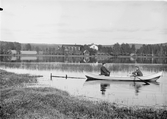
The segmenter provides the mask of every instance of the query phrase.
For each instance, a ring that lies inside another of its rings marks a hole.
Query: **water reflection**
[[[50,79],[50,73],[53,73],[53,75],[61,76],[65,76],[65,74],[72,77],[85,77],[83,71],[90,73],[94,73],[99,74],[101,65],[101,63],[67,63],[71,60],[66,59],[66,63],[62,62],[35,62],[33,57],[31,61],[25,61],[28,59],[23,60],[20,62],[0,62],[0,68],[4,69],[8,69],[8,71],[14,71],[17,73],[28,73],[34,75],[43,75],[43,77],[39,79],[39,83],[44,85],[53,86],[62,90],[66,90],[71,94],[101,99],[107,101],[124,104],[131,105],[157,105],[155,104],[163,105],[167,105],[167,79],[166,81],[167,73],[166,75],[167,69],[167,64],[139,64],[142,70],[144,75],[148,75],[164,70],[164,76],[159,79],[160,83],[154,82],[147,85],[143,82],[127,82],[109,81],[111,82],[103,81],[86,81],[85,83],[86,78],[84,79],[69,79],[71,78],[66,79],[58,78],[54,77],[52,81]],[[134,70],[134,63],[107,63],[107,66],[110,71],[112,76],[127,76],[128,73]],[[51,58],[51,61],[55,59],[50,57],[45,57],[46,59]],[[61,58],[56,60],[62,60],[63,56]],[[17,57],[12,59],[13,60],[17,59]],[[41,59],[37,58],[39,61]]]
[[[95,63],[97,64],[89,63],[74,63],[76,64],[70,63],[55,63],[51,62],[45,63],[40,62],[36,63],[32,62],[0,62],[0,67],[17,68],[29,69],[40,70],[55,70],[75,72],[81,72],[86,71],[91,72],[95,72],[99,74],[100,72],[101,63]],[[107,68],[113,73],[116,72],[120,72],[120,71],[124,73],[124,75],[126,75],[134,70],[134,65],[136,64],[119,64],[110,63],[106,64]],[[140,67],[142,70],[143,71],[155,72],[162,71],[167,71],[167,65],[163,64],[165,65],[158,64],[154,65],[146,65],[140,64]],[[144,72],[144,75],[148,75]]]
[[[0,62],[0,67],[17,68],[29,69],[40,70],[55,70],[75,72],[81,72],[86,71],[91,72],[95,72],[99,74],[100,72],[101,63],[74,63],[62,63],[50,62],[46,63],[40,62]],[[124,73],[124,75],[126,75],[134,70],[134,65],[136,64],[125,64],[110,63],[106,64],[107,68],[113,73],[116,72],[120,72],[120,71]],[[146,65],[142,64],[138,64],[142,70],[143,71],[156,72],[161,71],[167,71],[167,65],[163,64],[164,65],[158,64]],[[144,75],[148,75],[144,72]]]
[[[127,57],[106,57],[102,56],[86,57],[79,56],[75,57],[63,56],[60,57],[56,56],[53,57],[49,56],[0,56],[0,61],[3,62],[56,62],[73,63],[94,63],[98,62],[99,63],[103,62],[110,63],[141,63],[158,64],[167,64],[167,58],[155,58],[145,57],[141,58]]]
[[[149,83],[139,84],[134,81],[132,85],[134,87],[135,91],[135,95],[138,95],[140,91],[143,86],[146,86],[151,85]]]
[[[110,84],[103,83],[105,84],[101,83],[100,85],[101,89],[100,89],[102,93],[102,95],[105,95],[106,89],[107,88],[111,87],[110,86]]]
[[[107,90],[113,89],[112,88],[112,86],[116,85],[121,87],[128,86],[129,88],[132,87],[134,91],[136,96],[138,96],[142,88],[145,87],[152,85],[159,86],[159,83],[157,82],[151,82],[147,83],[143,82],[136,82],[135,80],[131,82],[127,81],[118,81],[102,80],[86,80],[84,84],[84,86],[94,85],[98,85],[101,87],[97,90],[100,90],[102,95],[105,95]],[[118,90],[120,90],[119,88]]]

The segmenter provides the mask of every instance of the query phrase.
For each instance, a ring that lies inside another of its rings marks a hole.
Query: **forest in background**
[[[94,49],[93,49],[89,47],[93,44],[78,45],[80,46],[80,55],[83,55],[83,53],[85,50],[89,52],[90,55],[94,55],[99,53],[107,55],[112,55],[117,56],[121,55],[122,56],[129,56],[132,54],[134,54],[138,56],[167,56],[167,43],[157,44],[130,44],[126,43],[118,44],[120,43],[116,43],[112,45],[97,45],[98,47],[98,51]],[[55,55],[59,54],[64,55],[63,49],[62,46],[66,44],[42,44],[26,43],[12,42],[0,41],[0,54],[10,54],[11,49],[12,50],[16,50],[19,54],[20,51],[37,51],[37,52],[39,55],[41,51],[43,55]],[[74,46],[77,44],[69,44]]]

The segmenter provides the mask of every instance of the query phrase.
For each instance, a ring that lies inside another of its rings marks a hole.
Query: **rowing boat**
[[[87,80],[104,80],[119,81],[134,81],[134,78],[136,82],[142,82],[140,81],[149,82],[154,82],[160,78],[162,76],[163,72],[159,72],[151,75],[145,76],[137,76],[136,78],[131,76],[119,76],[117,77],[113,76],[109,76],[97,75],[89,73],[85,73],[85,77],[86,75]]]

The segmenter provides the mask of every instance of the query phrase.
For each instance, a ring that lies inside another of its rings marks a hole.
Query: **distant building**
[[[98,46],[94,44],[93,44],[89,47],[96,50],[98,50]]]
[[[10,54],[15,55],[17,54],[17,51],[15,50],[10,50]]]
[[[80,48],[81,50],[81,45],[62,45],[62,49],[65,55],[80,55],[81,53]]]
[[[23,55],[37,55],[37,51],[20,51],[20,54]]]

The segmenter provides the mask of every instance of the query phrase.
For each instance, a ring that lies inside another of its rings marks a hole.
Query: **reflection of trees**
[[[98,60],[98,62],[102,63],[100,62],[113,63],[133,63],[136,61],[132,60],[130,60],[132,59],[128,57],[124,58],[112,57],[111,58],[109,57],[103,57],[105,58],[100,58],[96,59]]]
[[[147,64],[145,63],[152,64],[166,64],[167,62],[167,58],[150,58],[152,57],[148,58],[133,58],[132,60],[132,57],[126,57],[122,58],[116,57],[110,57],[112,58],[104,57],[105,58],[99,57],[101,58],[97,58],[98,63],[99,62],[114,63],[142,63]]]
[[[86,71],[93,72],[91,71],[98,72],[99,72],[101,65],[102,64],[94,65],[90,64],[86,63],[87,64],[81,63],[82,64],[78,63],[75,64],[71,63],[58,63],[48,62],[44,63],[26,62],[10,62],[6,63],[1,62],[0,65],[4,65],[6,67],[12,67],[17,68],[22,67],[34,69],[45,70],[55,69],[65,71],[74,71],[79,72]],[[134,70],[134,65],[120,64],[115,64],[111,63],[113,64],[107,64],[107,66],[110,71],[117,72],[121,71],[130,72],[133,70]],[[142,70],[147,71],[155,72],[165,70],[163,71],[167,71],[166,65],[141,65],[142,69]]]
[[[93,66],[90,62],[94,62],[93,63],[97,61],[96,58],[97,57],[89,57],[88,59],[92,60],[91,61],[88,63],[83,63],[83,57],[46,57],[37,57],[37,60],[31,61],[32,60],[27,61],[27,60],[22,61],[23,64],[21,65],[26,65],[26,63],[30,64],[32,64],[27,67],[33,68],[33,64],[35,67],[34,67],[35,69],[37,64],[40,69],[46,69],[44,70],[51,69],[56,69],[66,71],[71,69],[71,71],[92,71],[99,72],[100,66],[101,68],[101,63],[94,65]],[[118,60],[118,62],[123,62],[124,60],[128,62],[129,60],[128,58],[120,59],[115,58],[111,59],[113,58],[109,59],[111,63],[108,63],[108,69],[111,71],[121,71],[132,72],[130,71],[134,70],[134,63],[130,64],[124,63],[126,64],[118,63],[114,63],[115,60]],[[22,64],[21,63],[20,57],[0,56],[0,62],[9,62],[4,65],[11,67],[15,67],[15,61],[18,67],[18,64]],[[150,71],[155,72],[165,70],[163,71],[167,71],[166,65],[164,64],[163,66],[162,64],[150,65],[140,64],[142,70],[146,71]],[[158,60],[162,61],[164,59],[158,59],[158,58],[154,60],[158,62],[160,61]],[[57,62],[61,63],[61,65],[56,65],[59,63],[56,63]],[[105,60],[105,62],[110,62],[107,60]],[[66,61],[69,63],[64,63],[64,61]],[[73,62],[76,63],[78,64],[73,64]],[[101,59],[100,62],[103,62]],[[44,63],[41,63],[39,62],[43,62]],[[167,60],[166,58],[165,61]],[[55,62],[55,64],[53,63]]]
[[[47,57],[43,57],[43,59],[41,58],[40,62],[63,62],[64,61],[64,57],[49,57],[45,56]]]
[[[82,62],[82,57],[64,57],[64,62],[73,63],[78,63]]]
[[[8,63],[10,62],[6,63],[5,62],[3,63],[4,62],[0,63],[0,66],[3,66],[13,68],[19,68],[21,64],[22,63]]]
[[[9,62],[11,58],[12,57],[6,56],[0,56],[0,61],[3,62]]]
[[[113,58],[109,59],[112,61],[110,62],[117,63],[134,63],[130,60],[129,56],[128,58]]]
[[[74,63],[78,63],[82,61],[82,57],[71,57],[65,56],[67,57],[46,57],[40,58],[40,60],[38,61],[43,62],[63,62]]]
[[[96,57],[90,57],[90,59],[89,63],[93,63],[97,62],[97,61]]]
[[[150,58],[152,57],[148,58],[144,57],[145,58],[140,58],[132,59],[132,57],[125,57],[121,58],[115,57],[103,57],[105,56],[99,57],[100,56],[96,57],[73,57],[65,56],[67,57],[61,56],[62,57],[53,56],[55,57],[45,56],[42,57],[42,56],[37,57],[38,56],[33,56],[34,57],[33,60],[31,55],[29,59],[28,60],[28,56],[26,56],[27,60],[24,60],[24,62],[61,62],[78,63],[94,63],[98,62],[100,63],[104,62],[109,63],[135,63],[152,64],[167,64],[167,58]],[[7,62],[20,62],[23,57],[21,56],[14,57],[12,56],[0,56],[0,61]],[[36,59],[34,58],[36,57]]]
[[[146,63],[159,64],[166,64],[167,62],[167,58],[150,58],[152,57],[148,58],[147,57],[143,58],[138,58],[136,59],[138,63]]]

